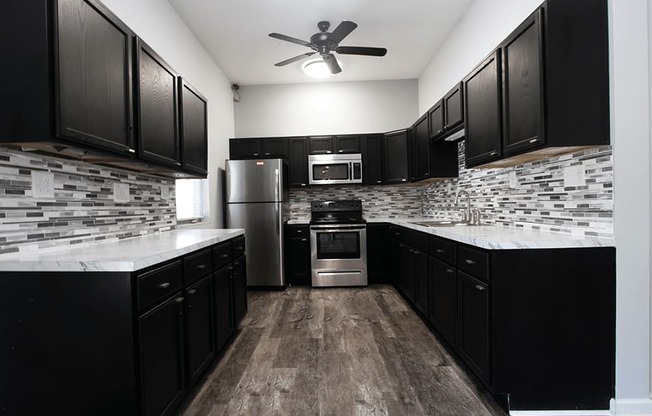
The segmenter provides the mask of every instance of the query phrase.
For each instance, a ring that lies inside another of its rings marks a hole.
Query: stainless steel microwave
[[[315,155],[309,155],[308,159],[309,181],[309,185],[346,184],[362,183],[362,156],[359,154],[337,154]]]

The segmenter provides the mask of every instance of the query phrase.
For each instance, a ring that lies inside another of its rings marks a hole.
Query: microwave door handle
[[[353,179],[353,162],[350,162],[348,163],[349,171],[348,179],[351,180]]]

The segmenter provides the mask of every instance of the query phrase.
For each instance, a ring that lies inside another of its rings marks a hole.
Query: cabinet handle
[[[222,258],[228,258],[229,256],[229,254],[223,254],[219,257]]]
[[[265,152],[265,155],[268,156],[271,154],[269,152]]]
[[[472,260],[468,259],[467,260],[466,258],[465,263],[471,265],[476,264],[476,262]]]
[[[240,246],[236,247],[236,249],[240,250],[244,250],[244,246]]]
[[[240,262],[239,261],[235,261],[234,264],[236,266],[240,265]]]
[[[532,139],[528,142],[531,143],[535,143],[539,140],[535,138],[536,139]]]
[[[169,282],[165,282],[160,284],[159,283],[159,288],[161,289],[165,289],[169,287],[170,285],[170,283]]]
[[[443,129],[441,129],[436,132],[439,134],[443,133]]]
[[[188,294],[190,295],[194,295],[196,293],[196,289],[190,289],[189,291],[188,289]]]
[[[131,148],[127,150],[131,153],[135,153],[136,152],[135,149],[131,149]]]
[[[296,230],[297,233],[301,233],[304,231],[302,230]]]
[[[307,239],[306,238],[302,238],[301,241],[303,242],[307,242]]]
[[[175,302],[179,304],[182,303],[183,303],[184,299],[183,297],[178,297],[180,298],[176,298],[175,301]]]
[[[325,152],[328,154],[329,154],[333,153],[329,150]]]
[[[231,271],[235,268],[233,266],[228,266],[227,270]]]
[[[445,251],[441,249],[436,249],[435,251],[438,253],[444,253]]]
[[[380,180],[379,180],[375,183],[380,184],[383,182]]]
[[[446,272],[450,274],[454,273],[454,270],[450,268],[449,268],[445,270],[447,271]]]
[[[198,265],[196,268],[196,269],[200,270],[203,269],[204,269],[208,266],[205,264],[200,264],[202,265]]]
[[[304,183],[302,183],[301,186],[304,187],[307,185]]]
[[[405,182],[408,180],[404,178],[400,180],[402,181],[400,182]]]
[[[486,289],[483,286],[479,285],[475,285],[475,288],[479,291],[483,291]]]
[[[343,149],[342,149],[337,152],[339,153],[343,153]]]
[[[260,154],[256,153],[253,153],[253,156],[257,156]]]
[[[490,156],[494,156],[498,154],[496,153],[498,152],[494,151],[490,153]]]

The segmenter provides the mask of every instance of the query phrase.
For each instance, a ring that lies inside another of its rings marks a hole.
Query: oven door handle
[[[321,232],[333,232],[354,231],[359,231],[366,230],[366,226],[354,225],[311,225],[309,229]]]

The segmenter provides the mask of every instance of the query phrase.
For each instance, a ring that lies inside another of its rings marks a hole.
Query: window
[[[182,222],[195,222],[203,219],[208,215],[207,188],[208,179],[181,179],[176,181],[176,213],[177,221]]]

